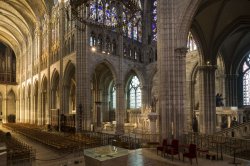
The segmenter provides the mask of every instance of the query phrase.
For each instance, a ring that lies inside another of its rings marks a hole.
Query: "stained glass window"
[[[189,48],[189,51],[193,51],[197,50],[197,46],[195,41],[191,33],[192,32],[189,32],[188,39],[187,48]]]
[[[138,25],[135,18],[134,17],[134,21],[133,32],[133,38],[134,40],[138,40]]]
[[[111,109],[116,109],[116,88],[114,83],[112,80],[110,88],[110,105]]]
[[[117,10],[118,12],[117,6],[113,5],[111,1],[105,0],[92,0],[89,6],[89,18],[94,21],[100,23],[102,23],[108,26],[116,26],[118,23],[118,15]],[[142,12],[140,11],[137,12],[135,17],[133,19],[129,19],[131,18],[128,11],[126,9],[124,5],[122,13],[122,20],[124,25],[123,27],[124,35],[127,36],[132,39],[139,41],[141,41],[142,35],[142,25],[141,21],[142,17]],[[137,0],[137,2],[140,8],[142,8],[141,0]]]
[[[96,6],[96,2],[92,1],[94,2],[91,2],[90,7],[90,19],[95,20],[96,20],[96,12],[97,14]]]
[[[104,19],[103,17],[104,15],[104,14],[103,10],[104,12],[103,7],[102,0],[98,0],[98,22],[102,23]]]
[[[140,108],[141,106],[141,91],[140,82],[137,76],[133,76],[130,81],[129,83],[128,92],[129,108],[132,109]]]
[[[114,26],[117,24],[117,12],[115,7],[112,7],[111,14],[111,25]]]
[[[151,27],[152,31],[153,41],[157,41],[157,0],[153,0],[152,9],[152,23]]]
[[[249,68],[250,66],[250,54],[249,54],[245,62],[244,63],[242,69],[243,67],[243,105],[250,105],[250,72]]]
[[[130,21],[127,26],[128,26],[128,37],[131,38],[132,38],[132,25]]]
[[[96,38],[94,33],[91,33],[90,40],[90,46],[95,46],[96,44]]]
[[[105,12],[105,18],[106,16],[105,21],[105,25],[110,26],[111,24],[111,12],[110,8],[109,3],[106,3],[105,8],[106,9]]]

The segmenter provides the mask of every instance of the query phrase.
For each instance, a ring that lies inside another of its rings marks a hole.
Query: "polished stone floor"
[[[27,138],[19,134],[11,132],[12,135],[19,138],[22,141],[28,144],[33,147],[36,151],[36,159],[32,165],[37,166],[65,166],[78,165],[85,166],[84,161],[83,153],[81,153],[59,154],[45,146],[41,144]],[[127,166],[172,166],[191,165],[187,158],[184,162],[179,160],[176,156],[173,161],[169,158],[165,158],[161,156],[156,154],[156,150],[153,148],[146,149],[142,149],[132,150],[129,152],[128,162]],[[228,163],[234,160],[228,156],[224,156],[224,161],[219,160],[219,161],[213,160],[215,161],[208,160],[204,158],[198,158],[198,165],[193,159],[193,165],[208,166],[221,166],[234,165]],[[250,166],[250,161],[236,159],[241,163],[241,166]],[[19,163],[18,166],[27,166],[27,164],[23,163]],[[0,130],[8,131],[7,130],[0,125]],[[116,164],[119,166],[119,163]],[[181,158],[182,160],[182,155]]]

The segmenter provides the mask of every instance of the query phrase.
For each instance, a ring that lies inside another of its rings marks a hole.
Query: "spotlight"
[[[96,52],[96,47],[92,47],[91,50],[92,52]]]

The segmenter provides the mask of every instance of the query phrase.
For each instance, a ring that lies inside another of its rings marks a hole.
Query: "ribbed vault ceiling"
[[[238,64],[240,60],[246,55],[250,48],[250,0],[203,0],[198,10],[193,22],[192,29],[196,34],[200,44],[204,57],[207,61],[211,60],[211,61],[215,62],[216,56],[220,53],[223,57],[225,64],[227,73],[237,72],[234,69]]]
[[[16,54],[20,52],[22,48],[25,48],[28,42],[31,42],[32,36],[36,27],[37,22],[43,18],[44,14],[49,12],[53,4],[53,0],[0,0],[0,42],[3,42],[7,44],[12,47]]]

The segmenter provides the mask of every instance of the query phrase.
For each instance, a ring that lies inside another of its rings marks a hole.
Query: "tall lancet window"
[[[243,65],[243,105],[250,105],[250,69],[249,71],[250,67],[250,54],[249,54],[246,60]]]
[[[151,25],[153,41],[157,41],[157,0],[153,0],[152,3],[153,1],[152,6],[152,23]]]
[[[188,38],[187,49],[188,47],[189,51],[193,51],[197,50],[197,46],[192,34],[190,33],[192,32],[189,32]]]
[[[130,80],[129,82],[127,96],[128,94],[127,100],[128,98],[128,107],[131,109],[136,109],[141,107],[141,89],[140,82],[137,76],[133,76]]]
[[[111,110],[115,110],[116,108],[116,88],[113,80],[110,85],[110,94],[109,98],[110,102],[110,108]]]

